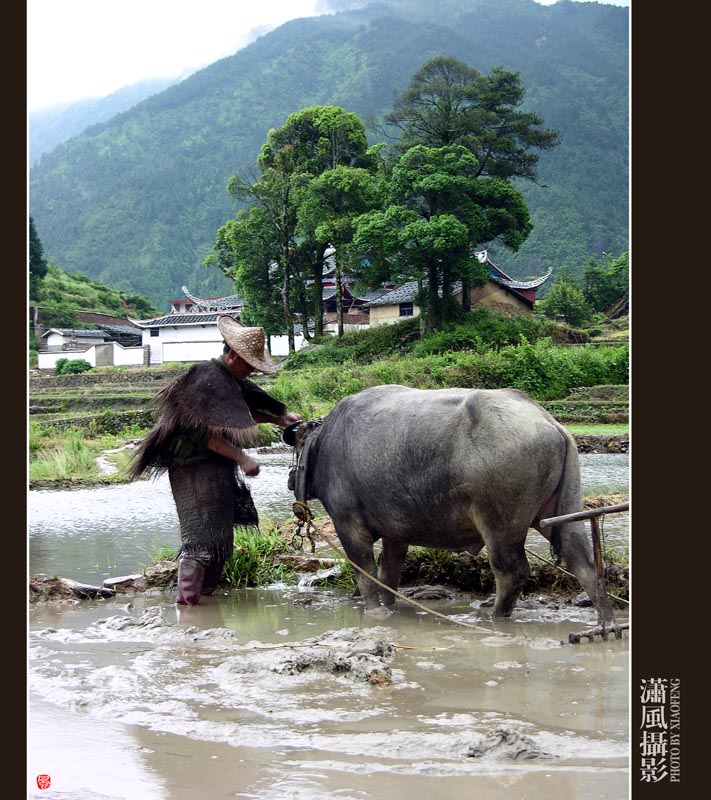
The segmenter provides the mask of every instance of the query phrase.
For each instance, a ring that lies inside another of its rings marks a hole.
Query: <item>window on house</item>
[[[414,312],[414,308],[413,303],[399,303],[399,316],[403,317],[406,316],[412,316]]]
[[[150,335],[151,337],[155,337],[159,336],[159,330],[156,328],[152,329],[150,329]]]

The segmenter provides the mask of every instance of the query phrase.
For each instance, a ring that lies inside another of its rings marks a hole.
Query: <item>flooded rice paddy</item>
[[[29,531],[29,561],[31,574],[57,575],[83,582],[100,584],[105,578],[129,574],[151,563],[163,546],[176,550],[180,544],[179,526],[167,475],[156,480],[140,481],[131,484],[61,491],[39,490],[30,492],[28,513]],[[258,453],[262,472],[258,477],[247,479],[263,525],[292,518],[293,494],[286,488],[291,461],[291,453],[276,449],[271,453]],[[582,454],[580,458],[584,493],[605,493],[615,492],[627,494],[629,483],[629,457],[623,454]],[[628,535],[627,518],[611,516],[603,522],[611,542],[626,546]],[[528,545],[545,553],[549,548],[540,535],[529,536]],[[310,503],[315,514],[320,512],[320,503]]]
[[[218,800],[222,798],[399,800],[427,794],[447,800],[486,798],[618,800],[629,795],[628,638],[568,646],[566,637],[595,623],[592,610],[531,600],[520,604],[511,620],[493,622],[480,600],[467,595],[426,603],[453,621],[438,619],[400,601],[390,617],[365,616],[358,602],[338,591],[278,585],[205,598],[196,609],[175,606],[172,591],[62,604],[37,604],[29,610],[28,797],[61,800]],[[175,547],[180,539],[167,481],[67,492],[30,493],[30,570],[91,582],[130,572],[151,560],[157,541]],[[289,459],[277,453],[260,457],[264,471],[250,483],[261,516],[276,519],[290,509],[291,496],[285,488]],[[626,457],[614,456],[617,477],[603,476],[604,491],[625,491]],[[38,790],[37,775],[49,775],[51,788]]]

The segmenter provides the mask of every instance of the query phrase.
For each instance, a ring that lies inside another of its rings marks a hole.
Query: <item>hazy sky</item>
[[[246,36],[252,28],[264,25],[278,25],[295,18],[316,15],[317,0],[158,0],[27,0],[27,92],[28,110],[32,111],[91,97],[103,97],[124,86],[149,78],[178,76],[185,70],[203,67],[234,52],[246,43]],[[598,0],[629,7],[629,0]],[[557,0],[535,0],[545,5]]]

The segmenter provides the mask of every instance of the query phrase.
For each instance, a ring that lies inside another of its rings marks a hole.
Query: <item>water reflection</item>
[[[62,491],[38,490],[30,492],[28,507],[30,574],[58,575],[90,583],[99,583],[105,578],[133,573],[151,562],[163,547],[177,549],[180,544],[178,521],[167,476],[156,479],[124,485]],[[293,494],[287,489],[287,478],[291,463],[291,450],[258,454],[262,469],[259,476],[248,480],[261,519],[266,524],[270,521],[279,522],[292,517]],[[584,493],[628,492],[630,463],[626,454],[581,454],[581,468]],[[625,516],[606,521],[606,533],[625,542],[628,535],[627,520]],[[531,545],[547,550],[547,545],[542,540]]]

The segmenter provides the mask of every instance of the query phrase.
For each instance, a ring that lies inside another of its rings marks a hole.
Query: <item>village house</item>
[[[537,290],[551,276],[552,268],[543,276],[527,281],[520,281],[512,278],[491,262],[487,250],[476,253],[477,259],[489,267],[489,280],[484,285],[471,288],[470,293],[471,308],[509,305],[520,310],[533,311]],[[411,281],[368,302],[369,322],[370,327],[385,324],[391,324],[409,316],[416,316],[420,314],[420,307],[414,303],[418,292],[418,281]],[[453,296],[461,302],[462,286],[460,281],[453,285]]]
[[[93,325],[93,328],[74,328],[56,327],[46,328],[41,322],[41,308],[31,307],[31,322],[38,345],[38,369],[54,369],[57,361],[62,358],[86,360],[91,366],[104,366],[141,364],[143,360],[141,338],[141,331],[127,319],[99,312],[76,311],[78,323]]]
[[[369,303],[393,290],[395,286],[394,282],[384,282],[379,289],[358,292],[353,285],[348,272],[344,271],[341,277],[342,308],[344,331],[370,327]],[[331,249],[328,253],[323,271],[322,293],[324,332],[336,335],[338,331],[337,306],[337,289],[336,266],[334,256],[335,251]]]
[[[59,358],[83,358],[93,366],[125,365],[152,366],[167,363],[190,363],[220,356],[224,342],[216,324],[219,315],[228,314],[239,320],[245,301],[236,295],[200,299],[183,286],[185,297],[170,300],[170,312],[154,318],[139,320],[128,317],[124,320],[103,315],[80,320],[97,326],[90,330],[53,328],[43,333],[43,346],[38,355],[39,369],[52,369]],[[413,281],[396,288],[393,283],[385,283],[374,291],[358,291],[347,273],[340,275],[344,331],[392,323],[406,317],[420,315],[420,309],[415,302],[419,284]],[[509,305],[529,312],[533,309],[537,290],[551,276],[551,270],[541,277],[528,281],[514,280],[490,261],[486,250],[475,256],[489,267],[489,279],[486,284],[471,289],[471,307]],[[337,290],[336,268],[332,250],[324,266],[322,295],[325,332],[335,335],[338,329],[336,296]],[[288,336],[270,335],[268,345],[271,355],[277,358],[288,355]],[[308,343],[299,325],[295,329],[295,345],[297,350]],[[461,299],[461,282],[453,286],[454,297]]]
[[[50,328],[41,335],[46,340],[44,348],[47,352],[71,351],[84,350],[93,345],[102,344],[108,340],[108,334],[102,330],[58,328]]]
[[[239,320],[245,301],[237,295],[207,298],[200,298],[190,293],[186,286],[182,286],[186,298],[170,300],[170,313],[155,318],[130,321],[142,331],[142,343],[147,355],[147,365],[155,365],[172,362],[194,362],[216,357],[222,354],[223,339],[217,326],[217,320],[220,315],[227,314]],[[288,355],[288,337],[284,335],[270,335],[268,345],[272,358]],[[305,340],[300,330],[295,330],[295,348],[300,349]]]

